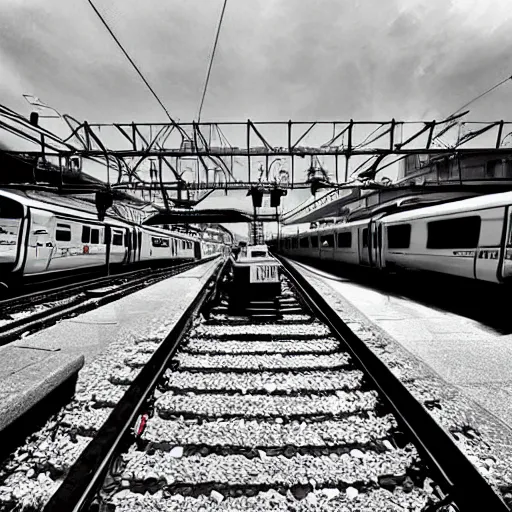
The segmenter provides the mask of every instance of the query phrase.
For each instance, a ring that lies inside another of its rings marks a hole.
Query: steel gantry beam
[[[2,145],[1,151],[15,156],[20,155],[29,160],[59,158],[59,162],[69,162],[71,157],[82,157],[83,161],[101,162],[106,168],[106,185],[112,189],[145,191],[158,197],[168,210],[170,203],[194,206],[214,190],[222,189],[226,191],[252,188],[305,188],[314,185],[339,188],[382,187],[373,181],[377,173],[409,155],[426,155],[427,159],[449,156],[457,158],[491,152],[499,158],[511,158],[512,123],[501,120],[488,122],[463,121],[467,111],[442,120],[414,121],[387,120],[381,121],[338,120],[332,121],[252,121],[141,123],[99,123],[81,122],[67,115],[62,116],[72,132],[65,140],[39,127],[9,109],[0,106],[0,131],[19,138],[25,145],[22,150],[15,144]]]

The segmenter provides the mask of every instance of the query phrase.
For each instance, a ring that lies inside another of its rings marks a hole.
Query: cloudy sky
[[[512,73],[512,10],[507,0],[228,0],[225,16],[203,114],[203,120],[328,119],[408,119],[441,118]],[[91,121],[165,121],[164,114],[115,44],[86,0],[1,0],[0,5],[0,102],[28,116],[30,108],[20,94],[34,94],[61,112]],[[174,117],[187,121],[196,117],[210,53],[223,0],[93,0]],[[471,118],[481,120],[512,119],[512,80],[472,106]]]

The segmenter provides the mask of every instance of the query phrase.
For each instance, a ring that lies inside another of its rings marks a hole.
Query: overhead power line
[[[499,87],[509,80],[512,80],[512,76],[509,76],[498,83],[489,89],[482,93],[463,105],[449,116],[445,119],[449,119],[467,107],[474,102],[491,92]]]
[[[223,20],[224,14],[226,8],[227,0],[224,0],[224,2],[219,21],[218,25],[215,39],[211,56],[209,63],[208,69],[202,96],[198,113],[198,122],[200,122],[201,114],[209,82],[212,66],[217,45]]]
[[[119,47],[131,64],[142,80],[159,104],[171,122],[176,126],[176,123],[161,100],[146,79],[136,64],[129,55],[123,46],[117,38],[101,14],[95,6],[91,0],[87,0],[108,31]]]

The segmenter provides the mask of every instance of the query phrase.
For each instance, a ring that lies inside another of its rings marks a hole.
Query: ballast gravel
[[[202,339],[193,339],[185,347],[188,352],[205,352],[214,354],[218,353],[237,354],[299,353],[313,353],[332,352],[338,349],[340,343],[334,339],[307,341],[298,340],[286,341],[264,341],[258,342],[236,341],[227,341],[213,342]]]
[[[394,416],[388,415],[384,417],[371,416],[367,418],[356,416],[345,419],[309,423],[296,421],[286,424],[275,423],[271,421],[239,420],[230,420],[203,422],[202,424],[194,424],[182,419],[171,421],[155,417],[150,419],[142,436],[143,440],[156,444],[165,443],[171,445],[197,445],[251,447],[280,447],[288,445],[318,447],[337,446],[349,444],[364,444],[389,437],[391,429],[397,426]]]
[[[210,372],[206,373],[181,371],[177,372],[167,370],[165,374],[165,383],[164,387],[168,388],[188,389],[200,391],[236,391],[244,393],[259,392],[270,392],[274,391],[283,392],[330,391],[358,389],[361,385],[363,380],[363,374],[360,370],[340,371],[304,371],[299,373],[287,372],[264,372],[250,373],[228,372]],[[127,375],[122,377],[124,383],[131,376]],[[121,375],[117,378],[121,380]]]
[[[338,368],[349,365],[350,359],[349,355],[344,353],[313,355],[294,355],[290,356],[282,354],[266,355],[253,355],[250,357],[243,355],[206,355],[179,353],[175,359],[180,363],[180,369],[188,370],[191,369],[210,369],[214,370],[218,369],[235,370],[282,370],[305,369],[319,369],[323,368],[327,369]]]
[[[155,401],[155,405],[159,415],[165,418],[181,414],[204,415],[212,417],[234,416],[255,417],[284,416],[319,415],[336,415],[373,410],[377,406],[378,397],[375,391],[362,392],[358,391],[352,392],[337,391],[335,396],[275,396],[269,397],[262,395],[233,395],[225,396],[200,394],[176,395],[170,392],[165,393]]]
[[[417,458],[417,451],[411,446],[391,452],[378,453],[370,451],[358,453],[358,457],[347,454],[323,456],[302,455],[298,454],[291,458],[279,455],[263,459],[257,458],[249,459],[242,455],[232,455],[222,456],[214,454],[206,456],[195,455],[188,457],[175,458],[169,452],[157,451],[152,456],[132,448],[121,456],[126,465],[123,472],[123,478],[132,482],[142,482],[149,478],[164,479],[170,485],[177,483],[199,484],[204,483],[247,485],[277,485],[292,486],[298,484],[308,484],[311,478],[320,486],[350,485],[358,482],[377,483],[380,475],[402,476]]]
[[[318,336],[327,336],[331,333],[324,324],[316,323],[296,325],[281,324],[277,324],[245,325],[212,325],[200,324],[192,334],[203,337],[221,337],[224,335],[236,335],[241,336],[249,334],[266,335],[287,335],[291,336],[304,334]]]
[[[414,489],[409,494],[398,488],[392,492],[381,488],[362,493],[355,494],[348,489],[341,491],[336,488],[325,488],[311,492],[301,501],[295,499],[290,492],[283,495],[274,490],[265,491],[250,497],[225,497],[220,493],[220,498],[216,495],[211,496],[201,495],[197,498],[179,495],[165,496],[163,492],[139,494],[126,490],[121,491],[112,497],[111,503],[116,506],[116,512],[249,512],[257,511],[262,512],[309,512],[313,510],[325,512],[409,512],[422,510],[429,501],[430,495],[420,489]]]

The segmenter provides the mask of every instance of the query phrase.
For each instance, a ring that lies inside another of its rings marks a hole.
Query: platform
[[[5,435],[7,427],[11,429],[19,423],[26,423],[27,414],[37,416],[36,410],[44,402],[57,402],[56,397],[68,399],[72,396],[79,371],[100,356],[108,360],[111,349],[122,346],[137,338],[141,339],[159,332],[165,337],[192,302],[221,260],[217,258],[113,302],[73,318],[64,320],[53,326],[0,348],[0,430]],[[82,377],[82,381],[91,378],[86,372]]]
[[[211,275],[221,260],[217,258],[131,294],[120,299],[78,316],[64,320],[53,326],[38,332],[33,335],[12,343],[8,346],[45,350],[57,350],[63,353],[75,356],[84,355],[86,366],[113,343],[120,343],[129,339],[140,339],[153,335],[155,330],[164,325],[168,333],[194,299],[201,288]]]
[[[294,261],[293,265],[300,270],[331,304],[338,298],[359,313],[363,322],[368,322],[404,348],[407,352],[426,365],[445,382],[455,387],[505,425],[512,428],[512,335],[501,333],[475,320],[420,303],[405,297],[373,289],[370,285],[358,283],[299,262]]]

